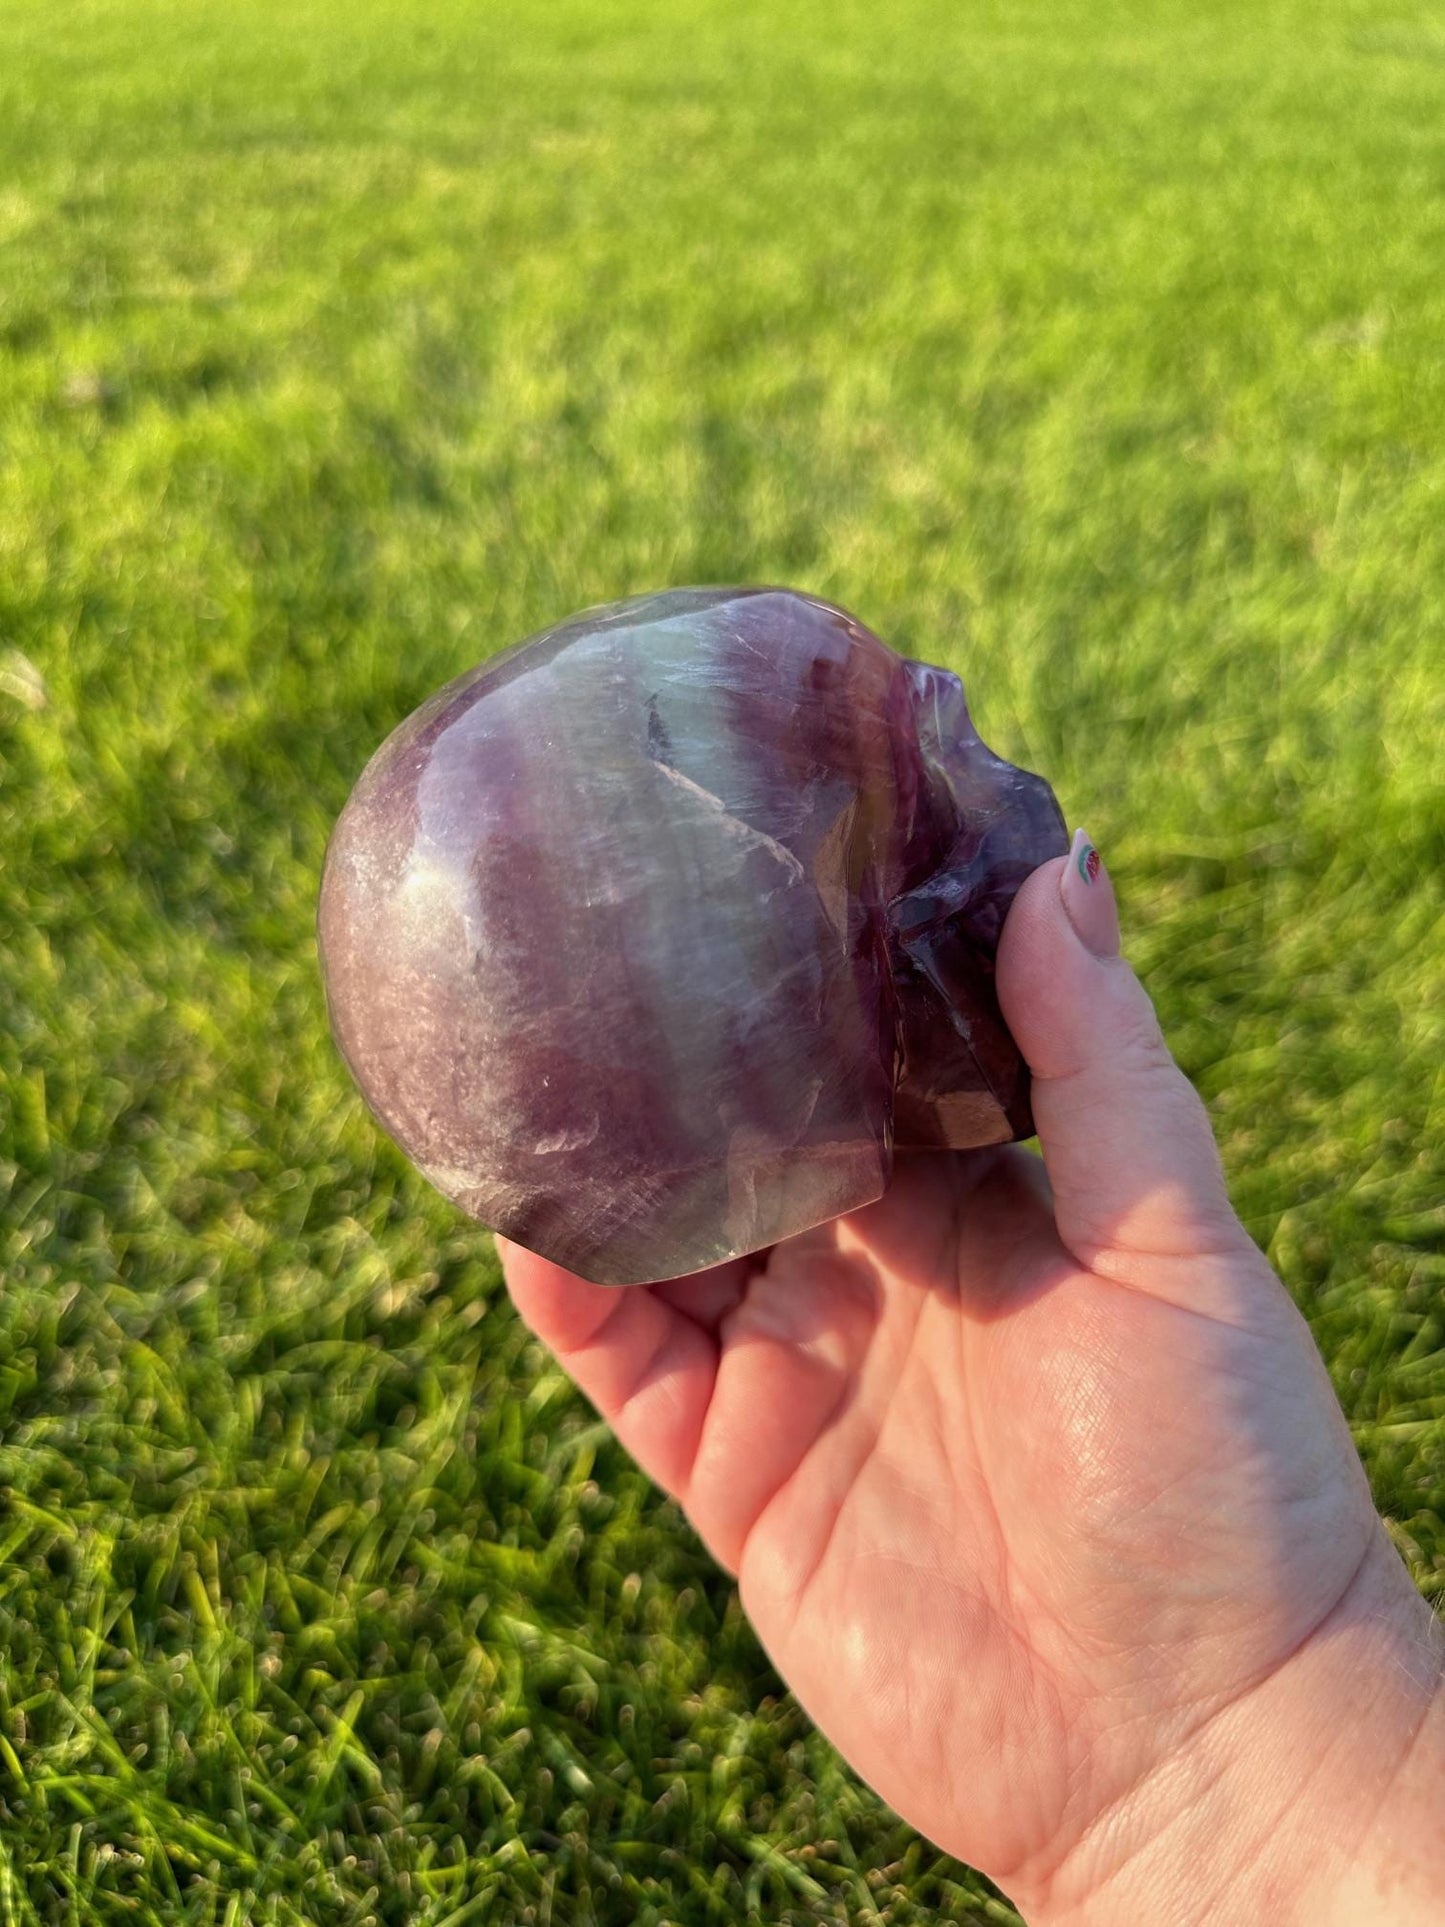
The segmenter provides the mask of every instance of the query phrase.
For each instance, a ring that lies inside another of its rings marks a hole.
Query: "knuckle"
[[[1126,1017],[1121,1027],[1117,1045],[1118,1055],[1131,1071],[1154,1078],[1165,1075],[1185,1082],[1161,1029],[1152,1006],[1145,1000]]]

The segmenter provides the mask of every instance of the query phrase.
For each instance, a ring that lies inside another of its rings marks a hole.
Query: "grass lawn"
[[[839,599],[900,645],[959,667],[994,746],[1046,772],[1119,878],[1132,950],[1216,1119],[1236,1200],[1313,1323],[1395,1536],[1427,1594],[1445,1590],[1445,20],[1412,0],[888,0],[517,0],[8,1],[0,23],[0,1923],[579,1924],[1014,1920],[988,1886],[917,1839],[858,1787],[788,1699],[682,1518],[638,1476],[508,1313],[487,1237],[435,1197],[366,1119],[326,1038],[311,926],[327,829],[374,744],[435,684],[581,604],[674,583],[779,579]]]

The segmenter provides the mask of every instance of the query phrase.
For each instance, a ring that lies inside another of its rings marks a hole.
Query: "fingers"
[[[496,1243],[508,1289],[520,1316],[586,1394],[644,1470],[684,1503],[716,1374],[718,1350],[714,1334],[685,1308],[689,1299],[710,1308],[741,1290],[740,1282],[710,1274],[691,1284],[691,1294],[680,1286],[667,1287],[683,1304],[669,1302],[659,1289],[598,1287],[521,1247],[498,1237]]]
[[[997,988],[1005,1018],[1034,1074],[1034,1117],[1053,1189],[1059,1236],[1077,1259],[1097,1270],[1133,1281],[1141,1260],[1200,1259],[1223,1253],[1258,1255],[1229,1205],[1215,1142],[1202,1101],[1169,1055],[1148,996],[1120,953],[1117,911],[1111,880],[1082,831],[1068,857],[1048,863],[1027,880],[1009,913],[998,955]]]
[[[723,1319],[740,1304],[747,1291],[750,1280],[766,1261],[767,1252],[717,1265],[704,1271],[650,1287],[654,1294],[715,1335]]]

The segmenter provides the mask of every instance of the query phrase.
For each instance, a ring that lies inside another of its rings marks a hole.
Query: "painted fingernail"
[[[1066,914],[1081,942],[1096,956],[1105,959],[1116,957],[1120,954],[1120,933],[1116,900],[1111,881],[1098,852],[1086,832],[1081,829],[1075,832],[1061,883],[1061,897]]]

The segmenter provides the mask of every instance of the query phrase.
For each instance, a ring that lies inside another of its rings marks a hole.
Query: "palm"
[[[517,1304],[570,1368],[642,1464],[683,1500],[700,1533],[738,1577],[751,1621],[804,1704],[861,1772],[916,1826],[1002,1880],[1042,1877],[1181,1735],[1279,1665],[1343,1595],[1371,1537],[1374,1514],[1330,1401],[1316,1398],[1317,1361],[1297,1315],[1232,1252],[1201,1296],[1196,1260],[1189,1309],[1168,1300],[1169,1259],[1143,1289],[1082,1268],[1061,1245],[1040,1163],[1016,1150],[904,1160],[887,1198],[867,1210],[701,1278],[619,1294],[588,1286],[517,1249],[507,1254]]]

